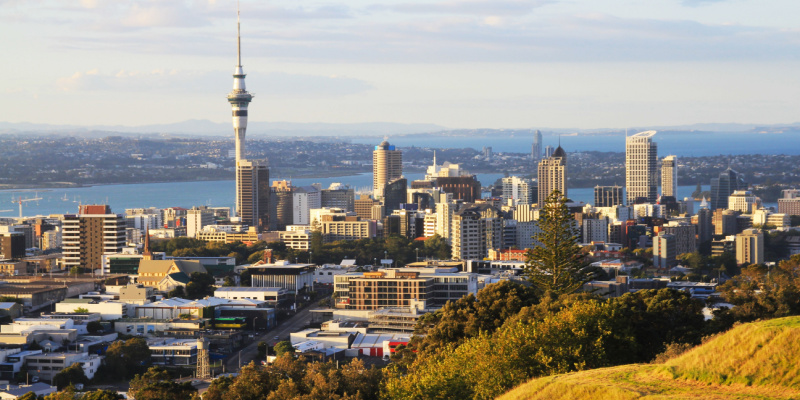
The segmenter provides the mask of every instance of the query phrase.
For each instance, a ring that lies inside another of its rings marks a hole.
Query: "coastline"
[[[134,185],[139,184],[181,183],[192,182],[222,182],[235,180],[234,179],[209,179],[152,181],[132,182],[92,183],[56,182],[51,182],[39,184],[0,184],[0,191],[9,191],[30,192],[39,191],[43,192],[61,189],[69,189],[84,188],[100,186]],[[358,173],[334,173],[306,174],[288,177],[270,177],[270,180],[312,179],[324,179],[354,176],[372,173],[370,172],[360,172]]]

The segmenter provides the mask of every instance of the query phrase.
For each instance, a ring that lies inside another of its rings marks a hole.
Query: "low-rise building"
[[[153,339],[148,342],[148,346],[151,352],[151,361],[153,365],[165,365],[180,366],[197,365],[197,339],[177,339],[167,338],[165,339]]]
[[[93,379],[95,374],[99,369],[101,365],[103,357],[102,356],[85,353],[54,352],[28,356],[25,361],[25,368],[30,375],[37,376],[42,380],[51,381],[58,372],[77,363],[80,364],[87,378]]]
[[[6,385],[0,388],[0,400],[15,400],[20,398],[29,393],[33,392],[36,397],[41,398],[50,394],[57,392],[57,387],[41,382],[37,382],[29,385]]]

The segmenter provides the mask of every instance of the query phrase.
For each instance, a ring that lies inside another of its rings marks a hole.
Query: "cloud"
[[[695,7],[703,6],[715,3],[721,3],[719,2],[729,1],[727,0],[683,0],[682,3],[684,6]]]
[[[94,69],[84,72],[77,72],[70,76],[58,79],[55,86],[60,90],[66,92],[97,92],[108,91],[121,93],[128,92],[181,93],[220,95],[226,93],[232,83],[231,72],[215,71],[203,72],[160,69],[145,72],[120,70],[115,73],[107,74]],[[356,94],[372,89],[371,85],[365,81],[353,78],[332,75],[328,76],[286,73],[282,72],[271,72],[264,74],[252,74],[246,79],[249,89],[257,88],[259,96],[304,97],[336,97]]]
[[[447,14],[452,15],[457,14],[480,15],[518,15],[521,13],[527,13],[536,8],[553,2],[549,0],[464,0],[460,1],[452,1],[429,3],[404,3],[392,5],[373,5],[369,7],[370,10],[381,11],[391,11],[401,13],[424,14]]]

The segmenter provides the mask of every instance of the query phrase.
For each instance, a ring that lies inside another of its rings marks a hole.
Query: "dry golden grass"
[[[800,317],[791,317],[742,325],[663,364],[635,364],[534,379],[501,396],[500,400],[592,400],[596,399],[611,400],[671,400],[684,399],[701,400],[734,399],[800,399]]]

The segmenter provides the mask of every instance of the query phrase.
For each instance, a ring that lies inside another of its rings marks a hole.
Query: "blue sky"
[[[800,1],[793,0],[596,0],[296,1],[241,1],[243,62],[249,89],[257,95],[250,107],[250,120],[341,123],[374,121],[439,124],[451,128],[613,128],[717,122],[762,123],[797,123],[800,106]],[[235,59],[235,0],[0,0],[0,47],[4,53],[0,67],[0,121],[90,125],[141,125],[199,119],[227,122],[231,112],[224,97],[230,90]]]

